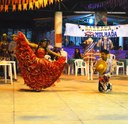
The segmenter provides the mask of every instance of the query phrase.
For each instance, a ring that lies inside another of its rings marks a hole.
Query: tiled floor
[[[98,79],[96,75],[93,81],[89,81],[85,76],[75,76],[61,75],[60,82],[56,83],[56,86],[52,87],[46,89],[41,92],[33,92],[25,85],[21,76],[18,76],[18,81],[13,84],[8,83],[6,84],[0,79],[0,117],[0,124],[128,124],[128,76],[114,76],[111,78],[111,82],[113,85],[113,91],[110,93],[99,93],[97,89],[97,83]]]

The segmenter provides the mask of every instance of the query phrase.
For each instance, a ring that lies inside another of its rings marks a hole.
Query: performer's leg
[[[108,82],[107,88],[106,92],[107,90],[107,92],[112,91],[112,84]]]
[[[107,87],[106,92],[110,92],[112,89],[112,84],[109,82],[110,78],[111,77],[106,77],[106,85]]]
[[[99,80],[98,87],[99,92],[104,92],[104,88],[101,82]]]

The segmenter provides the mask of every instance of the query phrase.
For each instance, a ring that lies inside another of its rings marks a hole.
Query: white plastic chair
[[[84,60],[80,59],[77,59],[74,61],[75,65],[75,75],[76,77],[78,73],[78,69],[81,69],[81,75],[87,74],[86,73],[86,62],[85,64]],[[85,73],[84,74],[84,72],[85,72]]]
[[[123,70],[123,75],[124,73],[124,62],[118,61],[117,62],[116,71],[116,75],[119,75],[119,69],[122,68]]]
[[[4,71],[5,83],[7,83],[7,65],[9,68],[9,74],[11,83],[13,83],[12,74],[12,67],[11,63],[10,63],[6,61],[0,61],[0,66],[4,66]]]
[[[128,75],[128,64],[126,67],[126,75]]]
[[[68,54],[67,52],[63,50],[63,47],[60,52],[62,54],[60,55],[66,57],[66,62],[67,64]]]
[[[116,57],[114,54],[113,54],[109,54],[109,59],[114,59],[115,61]]]
[[[113,54],[109,54],[108,58],[111,60],[112,64],[112,73],[117,72],[116,70],[117,68],[117,63],[116,56]]]

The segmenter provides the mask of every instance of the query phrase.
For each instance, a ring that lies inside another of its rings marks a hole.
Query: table
[[[12,77],[13,79],[12,75],[13,77],[12,73],[12,69],[13,67],[14,75],[14,79],[17,80],[17,76],[16,67],[16,62],[14,61],[8,61],[2,60],[4,61],[0,61],[0,66],[5,66],[4,70],[5,80],[5,84],[7,81],[7,73],[6,66],[9,66],[9,74],[11,82],[12,83],[13,82]]]
[[[4,61],[7,63],[12,64],[13,69],[14,73],[14,79],[18,80],[17,79],[17,77],[16,66],[16,62],[14,61]]]
[[[11,63],[7,63],[6,61],[0,61],[0,66],[4,66],[4,73],[5,83],[7,83],[7,65],[9,68],[9,73],[11,84],[13,82],[12,77],[12,67]]]

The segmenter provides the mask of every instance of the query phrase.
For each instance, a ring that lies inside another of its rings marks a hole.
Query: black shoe
[[[111,91],[112,91],[112,84],[109,83],[107,87],[107,90],[105,92],[107,93]]]
[[[112,89],[112,84],[110,82],[107,87],[107,89],[113,90]]]
[[[13,81],[17,81],[18,80],[13,78]]]
[[[98,88],[99,92],[104,92],[104,88],[100,82],[99,81]]]
[[[10,79],[10,76],[7,76],[7,79]]]

